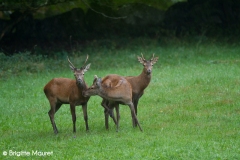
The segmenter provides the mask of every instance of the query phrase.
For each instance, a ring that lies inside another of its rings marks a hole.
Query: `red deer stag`
[[[106,109],[107,111],[108,107],[111,109],[120,104],[128,105],[131,111],[132,118],[134,122],[136,122],[139,127],[139,128],[142,132],[142,129],[139,123],[135,113],[134,106],[132,100],[132,89],[130,84],[125,78],[118,75],[112,74],[108,75],[102,79],[95,76],[92,86],[90,86],[87,90],[83,92],[83,95],[89,97],[89,96],[98,95],[103,98],[103,101],[107,101],[108,105]],[[117,120],[117,130],[118,132],[119,124],[119,120]]]
[[[90,64],[86,65],[85,65],[88,59],[88,54],[87,57],[83,66],[79,69],[78,69],[71,63],[69,59],[68,58],[69,65],[73,72],[74,72],[75,80],[70,79],[66,78],[55,78],[50,81],[46,84],[44,88],[44,92],[50,104],[50,109],[48,113],[51,121],[54,132],[55,134],[59,133],[55,123],[54,118],[55,113],[58,111],[62,104],[70,104],[70,108],[72,116],[73,126],[73,131],[75,134],[76,130],[76,118],[75,107],[79,105],[82,105],[82,109],[83,111],[86,129],[87,130],[89,130],[88,123],[87,107],[87,103],[90,97],[84,97],[82,94],[83,91],[87,90],[87,85],[84,80],[84,73],[90,68]]]
[[[143,56],[142,54],[142,57],[137,56],[138,60],[144,67],[141,74],[137,76],[131,76],[123,77],[130,83],[132,90],[132,102],[133,102],[136,115],[137,115],[137,112],[138,102],[141,97],[144,93],[144,89],[148,86],[151,80],[152,74],[151,75],[153,66],[158,60],[158,57],[154,57],[154,53],[152,57],[150,60],[146,60]],[[115,119],[115,118],[112,110],[110,109],[109,111],[107,106],[108,102],[104,100],[102,101],[102,106],[106,109],[104,110],[105,118],[105,126],[107,130],[108,128],[108,120],[109,114],[110,114],[116,124]],[[120,117],[118,106],[116,105],[115,107],[117,115],[118,120]],[[135,122],[133,118],[133,126],[136,127],[137,125],[136,120]],[[108,108],[112,108],[113,110],[113,106]]]

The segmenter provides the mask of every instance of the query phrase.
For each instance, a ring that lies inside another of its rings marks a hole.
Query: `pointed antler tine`
[[[94,78],[98,78],[98,76],[96,75],[94,75]]]
[[[89,56],[88,57],[88,53],[85,61],[84,64],[85,65],[87,61]]]
[[[68,61],[73,68],[75,68],[75,67],[71,62],[69,58],[70,57],[66,57],[68,58]]]
[[[142,53],[141,53],[143,61],[144,59],[145,61],[145,59]]]
[[[155,53],[153,53],[153,57],[152,55],[151,62],[154,58]]]

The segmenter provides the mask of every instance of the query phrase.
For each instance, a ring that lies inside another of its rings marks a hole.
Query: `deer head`
[[[83,85],[84,81],[84,73],[89,70],[91,64],[85,65],[88,59],[88,54],[87,57],[83,66],[79,69],[78,69],[73,65],[69,59],[68,57],[68,59],[69,65],[72,70],[74,73],[74,75],[76,79],[77,84],[79,84]]]
[[[101,85],[102,79],[97,77],[97,75],[94,76],[93,84],[85,91],[83,91],[83,96],[87,97],[91,96],[96,95],[98,94],[101,88]]]
[[[141,53],[142,57],[139,57],[138,55],[138,60],[142,65],[143,63],[144,68],[144,72],[149,75],[152,73],[152,68],[154,64],[158,61],[158,57],[154,57],[154,53],[151,59],[150,60],[146,60],[143,56],[143,53],[142,55]]]

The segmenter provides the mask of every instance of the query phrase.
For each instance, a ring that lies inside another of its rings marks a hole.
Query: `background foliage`
[[[84,47],[87,43],[105,39],[105,41],[117,41],[117,46],[125,45],[120,42],[126,42],[123,39],[143,37],[149,37],[160,41],[165,37],[176,37],[180,38],[185,37],[197,38],[200,37],[220,39],[225,37],[234,41],[239,41],[240,16],[238,10],[240,7],[240,2],[236,0],[192,0],[176,2],[177,1],[126,1],[122,0],[116,1],[101,1],[97,0],[91,1],[59,1],[38,1],[33,3],[32,1],[24,1],[19,5],[13,1],[9,2],[3,2],[1,7],[3,11],[6,4],[13,9],[16,4],[15,10],[5,11],[1,13],[10,16],[0,18],[0,28],[1,32],[0,43],[0,47],[3,53],[7,55],[11,55],[16,53],[28,51],[32,54],[48,54],[52,51],[58,51],[62,50],[67,51],[75,49],[79,47]],[[30,9],[41,4],[45,6],[35,9]],[[17,10],[16,7],[24,6],[22,10]],[[42,50],[47,53],[38,52]]]
[[[20,1],[18,0],[10,0],[12,1],[4,0],[0,0],[1,6],[0,5],[0,10],[4,11],[5,9],[6,11],[13,10],[27,10],[35,8],[39,8],[41,7],[59,4],[61,3],[65,3],[65,7],[66,6],[72,3],[73,4],[77,6],[75,7],[83,7],[83,5],[86,5],[82,3],[95,3],[108,6],[114,8],[115,8],[118,6],[119,6],[131,3],[140,3],[144,4],[149,5],[163,9],[165,9],[167,8],[174,3],[181,1],[185,1],[183,0],[163,0],[158,2],[153,0],[114,0],[116,1],[110,0],[35,0],[37,1],[25,0]]]

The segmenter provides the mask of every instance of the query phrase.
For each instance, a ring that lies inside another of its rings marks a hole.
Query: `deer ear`
[[[89,64],[86,66],[85,65],[84,72],[85,72],[89,70],[91,63]]]
[[[93,83],[96,83],[98,78],[97,75],[94,75],[94,78]]]
[[[101,85],[102,78],[101,80],[101,78],[97,78],[97,80],[96,84],[99,88]]]

